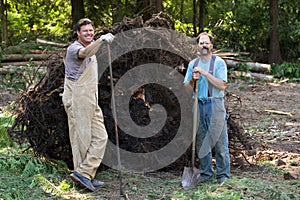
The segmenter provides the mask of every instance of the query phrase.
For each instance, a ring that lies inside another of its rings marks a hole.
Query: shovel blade
[[[200,173],[199,169],[198,169],[194,167],[184,167],[184,169],[182,177],[182,184],[183,188],[193,188],[197,186],[199,182],[200,177]]]

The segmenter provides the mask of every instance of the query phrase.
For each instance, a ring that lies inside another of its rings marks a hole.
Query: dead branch
[[[248,56],[251,54],[248,52],[220,52],[223,50],[218,50],[213,53],[221,57],[233,57],[244,56]]]
[[[45,44],[61,48],[66,48],[69,44],[60,43],[48,41],[46,40],[37,38],[36,42],[39,43]]]

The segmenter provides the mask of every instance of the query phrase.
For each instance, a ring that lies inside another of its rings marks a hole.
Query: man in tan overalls
[[[94,41],[94,30],[92,21],[86,18],[79,20],[76,26],[77,30],[78,40],[73,43],[68,47],[65,60],[65,79],[63,97],[63,103],[68,117],[69,133],[73,157],[74,171],[70,176],[73,181],[92,191],[94,191],[105,183],[98,180],[94,179],[97,170],[103,158],[108,136],[104,124],[104,120],[102,112],[98,104],[98,70],[97,60],[95,54],[103,41],[110,42],[113,40],[114,36],[111,34],[102,35],[98,40]]]

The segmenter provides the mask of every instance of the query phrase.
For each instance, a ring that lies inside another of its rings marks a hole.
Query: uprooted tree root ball
[[[62,98],[64,75],[63,53],[55,54],[46,60],[47,66],[47,72],[37,85],[30,89],[16,100],[17,110],[17,117],[12,127],[9,131],[11,138],[21,142],[28,142],[34,150],[37,155],[53,159],[64,160],[72,169],[72,157],[70,144],[69,140],[67,116],[62,103]],[[171,66],[178,71],[184,76],[185,72],[178,68],[178,66],[187,66],[188,62],[195,56],[190,49],[190,55],[185,56],[190,59],[188,60],[168,51],[148,49],[142,49],[126,53],[112,63],[114,80],[116,82],[129,70],[144,63],[161,63],[168,66]],[[150,122],[149,113],[152,104],[156,104],[167,105],[169,101],[176,101],[175,95],[167,89],[156,84],[149,83],[139,89],[133,94],[128,106],[129,106],[132,120],[139,125],[144,125]],[[152,137],[143,139],[133,137],[120,131],[119,136],[120,147],[132,152],[149,152],[161,148],[172,140],[180,120],[180,110],[171,113],[164,127],[159,133]],[[239,109],[241,105],[240,99],[235,94],[227,93],[226,98],[226,106],[230,117],[228,120],[228,127],[230,151],[233,159],[242,157],[242,151],[251,148],[247,137],[239,125]],[[122,22],[115,24],[110,28],[100,30],[96,31],[96,38],[105,33],[110,32],[114,34],[135,28],[148,27],[164,27],[173,30],[174,24],[165,14],[161,13],[144,23],[143,24],[142,17],[138,17],[133,19],[125,18]],[[111,109],[111,93],[109,72],[105,71],[99,81],[99,104],[103,112],[106,128],[110,139],[114,144],[115,140],[114,122]],[[168,170],[182,170],[190,161],[191,147],[177,161],[163,169]],[[176,45],[173,41],[169,41],[170,48],[190,48],[188,43],[184,44],[180,40]],[[136,35],[136,39],[147,39],[148,35]],[[237,164],[242,165],[246,163],[245,159]],[[158,31],[156,35],[161,35]],[[164,38],[167,42],[169,38]]]

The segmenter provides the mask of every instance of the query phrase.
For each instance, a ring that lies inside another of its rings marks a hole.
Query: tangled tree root
[[[66,162],[71,169],[72,167],[72,157],[69,139],[67,116],[63,108],[61,95],[63,91],[64,71],[64,66],[62,60],[63,55],[58,54],[48,59],[47,72],[40,82],[17,99],[17,117],[12,127],[9,131],[11,138],[21,142],[28,142],[34,150],[37,155],[44,156],[48,158],[62,160]],[[178,66],[187,65],[189,61],[195,54],[188,55],[189,59],[186,60],[173,53],[148,49],[134,51],[122,56],[113,62],[114,74],[115,81],[121,78],[126,72],[134,67],[147,61],[155,63],[162,63],[179,70]],[[159,103],[165,105],[176,98],[172,93],[156,84],[147,84],[135,92],[129,104],[132,119],[139,125],[143,125],[149,123],[149,111],[152,104]],[[149,152],[162,147],[172,140],[176,132],[173,131],[180,120],[175,111],[166,124],[164,129],[153,137],[144,139],[133,137],[120,131],[120,147],[133,152]],[[241,103],[237,96],[233,94],[227,93],[226,100],[226,106],[230,116],[228,120],[228,130],[230,142],[230,148],[233,150],[240,150],[252,148],[238,123],[239,116],[238,109]],[[126,18],[121,22],[108,29],[98,30],[97,38],[103,33],[110,32],[114,34],[124,31],[145,26],[174,28],[174,23],[161,12],[148,21],[144,25],[141,17],[133,19]],[[103,112],[105,120],[105,125],[111,141],[115,143],[114,130],[114,122],[110,106],[111,100],[109,72],[105,72],[99,81],[99,104]],[[190,160],[191,152],[189,148],[184,155],[171,165],[165,168],[167,170],[182,170]],[[183,46],[190,48],[188,43],[183,45],[181,40],[176,44],[170,40],[170,47]],[[148,37],[146,35],[136,35],[136,39]],[[184,74],[185,72],[181,70],[180,73]]]

